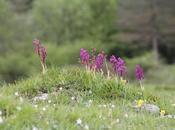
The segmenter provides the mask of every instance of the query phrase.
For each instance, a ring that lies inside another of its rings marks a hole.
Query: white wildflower
[[[124,117],[128,118],[128,114],[126,113],[125,112]]]
[[[89,130],[89,126],[86,124],[84,127],[85,130]]]
[[[61,91],[64,89],[61,87],[58,89]]]
[[[104,108],[108,107],[106,106],[108,105],[103,105]]]
[[[89,104],[91,104],[93,101],[94,100],[89,100]]]
[[[121,121],[118,119],[116,119],[116,123],[119,123]]]
[[[2,124],[4,122],[2,117],[0,115],[0,124]]]
[[[44,107],[41,109],[44,111],[46,111],[46,108]]]
[[[48,99],[48,103],[51,103],[53,101],[49,100]]]
[[[75,100],[75,97],[71,97],[71,100]]]
[[[80,118],[76,120],[76,124],[79,125],[83,124],[82,123],[82,120]]]
[[[15,96],[19,96],[19,93],[17,92],[15,92]]]
[[[34,107],[37,108],[39,106],[35,104]]]
[[[18,106],[15,108],[19,111],[21,111],[23,109],[19,106]]]
[[[111,108],[115,108],[115,104],[114,106],[112,103]]]
[[[92,94],[92,92],[93,91],[89,90],[89,94]]]
[[[37,127],[33,126],[32,125],[32,130],[39,130]]]
[[[21,103],[23,102],[23,98],[21,97],[19,98]]]

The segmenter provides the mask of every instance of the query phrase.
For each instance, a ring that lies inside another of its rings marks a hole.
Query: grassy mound
[[[163,129],[171,129],[174,125],[174,119],[162,119],[158,116],[151,115],[148,113],[136,113],[131,107],[134,100],[143,99],[150,103],[153,103],[165,109],[168,113],[173,113],[173,107],[170,106],[171,101],[169,100],[173,97],[169,96],[166,101],[163,96],[156,96],[155,90],[151,87],[142,93],[137,85],[125,84],[114,76],[108,79],[103,75],[99,73],[94,73],[86,71],[82,68],[68,66],[63,68],[55,68],[49,69],[45,75],[39,75],[26,80],[19,81],[14,84],[6,85],[0,88],[0,102],[1,120],[0,129],[11,129],[15,130],[26,129],[64,129],[95,129],[93,130],[102,129],[154,129],[158,128]],[[39,100],[35,98],[44,94],[48,97]],[[152,93],[149,93],[151,89]]]

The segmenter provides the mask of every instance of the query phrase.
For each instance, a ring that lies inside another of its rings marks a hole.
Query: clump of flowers
[[[40,58],[42,69],[42,74],[45,74],[46,72],[46,67],[47,69],[46,65],[46,62],[47,52],[45,47],[41,44],[40,40],[36,39],[34,39],[33,42],[33,44],[35,52]]]
[[[88,69],[89,69],[93,71],[102,71],[103,66],[104,64],[104,60],[105,62],[106,57],[104,53],[105,52],[100,52],[97,56],[95,55],[96,51],[95,47],[92,51],[93,52],[92,57],[90,54],[86,49],[82,48],[80,50],[80,56],[81,64],[85,65],[87,70]]]
[[[164,116],[166,112],[164,111],[166,110],[161,110],[160,112],[160,116]]]
[[[81,48],[80,51],[80,59],[82,64],[86,65],[86,68],[88,68],[90,60],[90,55],[88,51],[83,48]]]
[[[110,58],[110,63],[112,64],[113,70],[117,73],[120,78],[121,76],[121,78],[125,76],[126,72],[126,67],[125,62],[122,58],[118,57],[120,58],[116,58],[113,54]]]
[[[144,103],[145,102],[141,99],[140,98],[137,102],[137,107],[140,107],[138,108],[142,107],[142,106]]]
[[[135,74],[136,78],[139,82],[142,90],[144,90],[144,87],[142,85],[142,81],[144,78],[144,72],[141,66],[140,65],[136,65],[135,72]]]
[[[97,56],[95,60],[95,67],[96,71],[102,71],[103,65],[106,58],[105,54],[103,53],[105,52],[100,52]]]

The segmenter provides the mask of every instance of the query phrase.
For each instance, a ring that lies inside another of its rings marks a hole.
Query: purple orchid
[[[126,73],[126,68],[125,61],[123,59],[119,58],[116,58],[113,54],[110,58],[110,63],[111,63],[114,70],[120,77],[123,77]]]
[[[95,67],[96,71],[98,71],[102,70],[104,62],[106,57],[104,53],[105,52],[102,52],[98,54],[95,60]]]
[[[123,59],[119,58],[117,59],[116,68],[117,72],[120,77],[123,77],[126,73],[126,68],[125,61]]]
[[[47,55],[46,48],[42,46],[41,45],[40,50],[41,61],[44,65],[46,62],[46,57]]]
[[[40,47],[41,45],[40,40],[36,39],[34,39],[33,42],[35,53],[38,55],[40,55]]]
[[[46,57],[47,55],[46,48],[42,46],[40,40],[36,39],[34,39],[33,42],[35,52],[40,58],[42,69],[42,71],[43,75],[46,71]]]
[[[144,72],[141,66],[140,65],[136,65],[135,71],[136,79],[140,81],[144,79]]]
[[[81,63],[87,65],[89,64],[90,59],[90,55],[88,51],[82,48],[80,50],[80,55]]]

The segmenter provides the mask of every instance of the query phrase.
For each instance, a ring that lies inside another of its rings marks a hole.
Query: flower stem
[[[139,82],[140,84],[141,90],[144,91],[144,88],[142,84],[142,83],[141,79]]]
[[[105,64],[107,72],[107,79],[111,78],[110,77],[110,72],[107,64],[106,57],[105,60]]]

